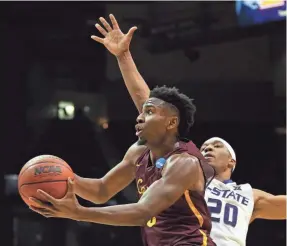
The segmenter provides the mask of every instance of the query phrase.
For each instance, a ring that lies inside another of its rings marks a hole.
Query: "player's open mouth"
[[[143,129],[143,127],[142,126],[138,124],[138,125],[135,126],[136,132],[136,136],[138,136],[142,133]]]
[[[209,154],[205,154],[204,156],[206,159],[213,158],[214,158],[214,156],[208,153]]]
[[[140,131],[136,131],[136,136],[140,136],[140,135],[142,132],[142,130],[138,130]]]

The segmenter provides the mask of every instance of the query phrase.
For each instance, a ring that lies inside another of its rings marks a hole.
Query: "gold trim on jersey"
[[[203,236],[203,241],[202,246],[207,246],[207,237],[205,233],[204,231],[203,233],[203,231],[199,229],[200,232]]]
[[[201,228],[203,224],[203,218],[197,209],[194,205],[190,197],[189,192],[187,189],[184,194],[185,196],[185,198],[190,208],[197,218],[199,222],[200,226]]]
[[[197,218],[199,222],[200,227],[202,227],[204,221],[202,216],[195,206],[194,205],[190,197],[189,190],[187,190],[184,192],[185,198],[186,200],[189,206],[189,207],[194,214]],[[202,246],[207,246],[207,237],[205,233],[201,230],[199,230],[203,237],[203,241]]]

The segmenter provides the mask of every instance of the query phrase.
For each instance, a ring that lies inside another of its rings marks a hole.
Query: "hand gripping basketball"
[[[76,219],[76,216],[80,207],[80,204],[79,204],[74,192],[74,183],[70,177],[68,180],[68,190],[65,196],[61,199],[57,199],[48,194],[42,190],[37,190],[38,194],[42,197],[44,201],[48,202],[44,202],[33,197],[28,198],[37,205],[37,207],[31,205],[30,208],[31,209],[47,218],[53,217],[73,219]]]

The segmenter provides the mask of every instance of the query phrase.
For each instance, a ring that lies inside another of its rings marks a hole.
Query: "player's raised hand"
[[[95,26],[104,37],[105,38],[101,38],[97,36],[91,36],[92,39],[98,42],[103,44],[113,55],[118,56],[129,50],[130,43],[133,35],[137,27],[133,26],[135,27],[130,28],[127,34],[124,34],[120,29],[116,19],[115,18],[111,13],[109,16],[112,24],[112,28],[110,25],[106,20],[102,17],[99,18],[103,26],[103,27],[97,23]]]

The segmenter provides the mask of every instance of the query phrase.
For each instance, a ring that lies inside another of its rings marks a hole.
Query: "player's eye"
[[[151,109],[147,109],[146,112],[149,116],[150,115],[153,113]]]
[[[218,148],[223,147],[219,144],[214,145],[215,148]]]

